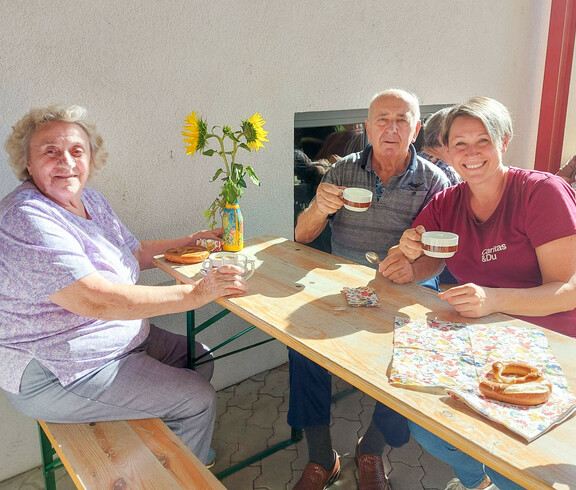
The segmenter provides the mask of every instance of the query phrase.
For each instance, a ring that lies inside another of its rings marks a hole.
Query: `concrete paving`
[[[276,368],[260,373],[232,386],[218,392],[218,410],[213,442],[217,455],[216,465],[211,470],[218,473],[236,463],[290,437],[290,429],[285,422],[288,408],[288,364]],[[332,404],[332,433],[333,445],[341,456],[342,472],[340,479],[329,488],[332,490],[351,490],[357,488],[357,473],[354,457],[355,443],[369,425],[375,400],[358,391],[352,391]],[[305,441],[300,441],[223,479],[222,483],[228,490],[291,490],[300,477],[307,462],[307,450]],[[394,490],[443,490],[448,482],[454,475],[451,468],[424,452],[412,438],[407,445],[397,449],[387,448],[383,456],[384,465]],[[34,469],[0,484],[0,490],[43,489],[42,477],[39,469]],[[74,486],[64,470],[58,470],[58,490],[72,490]],[[334,392],[348,390],[351,386],[334,376]]]
[[[285,422],[288,408],[288,364],[259,374],[219,392],[218,414],[213,441],[213,445],[218,455],[213,471],[217,473],[248,456],[290,437],[290,429]],[[354,451],[357,440],[369,425],[375,401],[363,393],[356,390],[333,403],[331,430],[333,445],[341,456],[342,472],[340,479],[330,488],[334,490],[347,490],[357,488],[357,471],[354,459]],[[387,448],[383,456],[384,465],[394,490],[443,490],[450,479],[455,478],[452,469],[423,451],[412,438],[407,445],[397,449]],[[307,449],[305,441],[301,441],[231,475],[221,480],[228,490],[287,490],[292,488],[300,477],[307,462]],[[334,376],[334,392],[349,390],[351,386]],[[250,451],[244,449],[250,446]]]

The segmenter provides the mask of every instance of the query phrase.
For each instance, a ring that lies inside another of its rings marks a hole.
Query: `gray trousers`
[[[19,394],[6,392],[7,397],[17,410],[30,417],[50,422],[73,423],[154,418],[161,418],[202,462],[206,463],[214,426],[216,410],[216,394],[209,382],[213,372],[213,363],[208,363],[195,371],[186,369],[186,337],[168,332],[151,325],[150,335],[144,343],[126,355],[81,378],[66,386],[62,386],[57,378],[36,360],[30,362],[24,373]],[[196,343],[196,355],[206,352],[207,348],[201,344]]]

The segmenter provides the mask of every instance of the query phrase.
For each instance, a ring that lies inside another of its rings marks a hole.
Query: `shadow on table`
[[[502,319],[496,314],[478,318],[467,318],[463,317],[446,301],[440,299],[438,295],[439,291],[412,283],[401,285],[395,284],[378,273],[375,278],[367,284],[368,286],[373,287],[380,298],[389,303],[396,305],[398,309],[395,316],[409,318],[410,316],[404,310],[420,303],[420,301],[428,306],[425,316],[428,321],[448,321],[463,324],[481,323],[487,325],[495,323],[501,323]],[[414,287],[417,287],[417,294],[414,293]],[[514,318],[510,321],[516,321]]]
[[[565,489],[574,488],[571,485],[574,479],[567,480],[569,479],[562,479],[562,475],[567,474],[574,474],[574,468],[576,468],[576,465],[564,464],[550,464],[546,465],[541,465],[530,467],[535,470],[534,473],[540,474],[540,468],[543,474],[550,475],[555,475],[556,480],[548,483],[556,488],[567,488]]]
[[[325,295],[320,298],[312,300],[289,315],[288,319],[289,325],[285,330],[295,337],[305,339],[333,339],[348,336],[360,330],[376,334],[393,335],[395,316],[408,318],[409,316],[400,310],[414,304],[413,297],[409,292],[408,288],[396,287],[387,279],[375,272],[375,277],[364,285],[374,288],[381,303],[380,307],[350,307],[342,293]],[[296,284],[296,288],[304,285]],[[386,305],[382,304],[385,300]]]
[[[297,338],[322,339],[331,339],[348,336],[360,330],[377,334],[384,334],[391,335],[393,331],[393,317],[377,307],[372,308],[366,307],[349,307],[342,293],[327,295],[310,302],[291,313],[287,319],[289,324],[286,328],[287,332]]]
[[[463,323],[480,323],[489,324],[499,320],[486,317],[480,319],[464,319],[446,302],[439,299],[436,291],[419,286],[415,300],[414,285],[396,285],[377,273],[376,277],[365,284],[374,289],[381,304],[379,307],[350,307],[342,293],[326,295],[310,301],[290,314],[288,318],[289,325],[285,330],[295,337],[312,339],[333,338],[348,336],[359,330],[373,333],[393,336],[395,317],[411,318],[411,310],[421,300],[430,306],[424,314],[429,321],[439,320]],[[293,294],[305,287],[300,274],[294,277]],[[394,343],[391,337],[390,344]]]
[[[282,276],[282,285],[274,287],[264,283],[258,292],[266,297],[287,297],[300,292],[307,287],[304,280],[308,274],[317,271],[334,271],[339,269],[340,265],[334,263],[334,255],[314,249],[314,260],[311,260],[307,254],[301,253],[302,249],[309,248],[304,245],[294,243],[290,245],[282,244],[273,244],[252,255],[257,262],[255,275],[248,281],[256,283],[258,279],[258,273],[270,276]],[[270,260],[271,255],[274,260]]]

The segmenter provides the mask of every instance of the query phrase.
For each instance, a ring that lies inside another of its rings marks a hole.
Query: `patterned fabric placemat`
[[[501,424],[530,442],[573,413],[576,408],[576,397],[568,385],[558,362],[551,351],[544,333],[538,330],[507,325],[466,324],[438,321],[415,320],[395,317],[394,351],[390,376],[390,384],[424,390],[441,389],[487,418]],[[531,407],[515,405],[488,399],[479,392],[478,383],[491,369],[494,361],[509,362],[526,362],[543,371],[553,385],[552,393],[547,403]]]

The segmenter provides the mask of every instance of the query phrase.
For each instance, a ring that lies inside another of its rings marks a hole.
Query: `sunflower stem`
[[[234,140],[233,141],[233,147],[231,155],[232,164],[236,163],[235,162],[235,158],[238,147],[238,143]]]
[[[220,144],[221,150],[220,154],[221,156],[224,161],[226,168],[226,173],[228,180],[230,177],[231,173],[229,164],[226,156],[224,144],[224,137],[219,137],[218,135],[214,135],[212,136],[216,137]],[[232,159],[233,161],[233,156]]]

